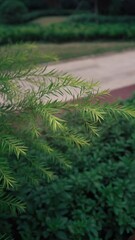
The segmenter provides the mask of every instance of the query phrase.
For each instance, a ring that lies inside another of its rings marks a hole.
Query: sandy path
[[[75,60],[55,64],[48,66],[48,70],[56,68],[57,70],[61,70],[75,75],[76,76],[83,77],[84,80],[90,81],[92,80],[101,82],[101,88],[104,89],[108,89],[112,90],[123,87],[128,86],[135,84],[135,51],[133,50],[134,51],[129,51],[120,53],[110,54],[99,56],[92,57],[88,58],[83,58]]]

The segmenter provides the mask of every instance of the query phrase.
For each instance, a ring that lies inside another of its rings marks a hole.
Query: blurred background
[[[132,85],[131,92],[134,90],[135,76],[134,68],[135,62],[135,55],[134,51],[135,47],[135,0],[49,0],[4,0],[0,0],[0,42],[1,50],[5,45],[9,45],[13,52],[17,44],[19,44],[19,50],[23,51],[28,47],[32,48],[31,56],[28,57],[29,61],[36,61],[40,64],[45,63],[51,63],[56,60],[59,61],[70,60],[70,63],[60,65],[55,63],[52,68],[56,67],[61,70],[70,72],[78,76],[78,75],[89,81],[93,79],[96,81],[100,81],[102,88],[109,88],[112,90]],[[82,60],[75,63],[75,59],[79,58]],[[37,55],[36,48],[40,56],[35,58]],[[108,57],[106,53],[113,54]],[[119,91],[118,96],[123,97]],[[93,57],[87,60],[81,57],[86,58]]]

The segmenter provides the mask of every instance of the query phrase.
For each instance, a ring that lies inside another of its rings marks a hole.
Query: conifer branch
[[[14,213],[20,212],[25,210],[24,203],[14,196],[11,188],[15,187],[17,179],[23,185],[23,179],[28,180],[28,184],[32,183],[37,184],[41,178],[45,177],[48,181],[54,178],[53,169],[48,168],[48,162],[52,164],[57,165],[63,168],[71,168],[71,161],[65,157],[63,153],[56,147],[54,148],[51,140],[56,138],[57,140],[61,139],[66,143],[69,148],[71,144],[78,147],[88,146],[91,141],[78,132],[76,132],[68,126],[68,118],[66,121],[61,113],[71,111],[78,112],[83,125],[92,135],[98,135],[99,125],[106,116],[110,116],[135,117],[135,111],[133,107],[118,106],[117,104],[107,105],[99,103],[100,98],[108,95],[108,91],[99,91],[99,87],[98,83],[84,81],[84,80],[56,70],[48,71],[47,67],[41,68],[32,68],[32,64],[27,61],[28,53],[13,53],[10,57],[7,51],[3,51],[1,55],[0,64],[0,145],[1,154],[0,161],[0,210],[5,212],[10,210]],[[61,95],[65,101],[68,94],[74,102],[69,102],[59,101]],[[38,155],[42,154],[42,158],[37,159],[37,157],[30,154],[31,150]],[[13,164],[9,164],[9,158],[13,155]],[[13,178],[15,174],[16,179]]]
[[[16,215],[18,213],[24,212],[25,210],[25,204],[20,200],[8,193],[4,193],[3,191],[0,191],[0,210],[5,211],[9,210],[14,214],[12,215]]]
[[[15,187],[17,182],[16,181],[14,177],[11,175],[13,175],[10,168],[9,169],[9,165],[6,159],[4,158],[0,158],[0,181],[2,184],[3,188],[10,189],[10,188],[14,188]]]
[[[115,103],[116,104],[113,104],[109,105],[107,103],[104,107],[105,112],[111,116],[118,117],[116,116],[121,116],[128,119],[132,117],[135,117],[135,108],[131,106],[127,106],[129,107],[125,106],[119,105]]]
[[[26,155],[27,147],[23,145],[22,141],[21,141],[17,139],[13,136],[6,134],[1,134],[0,139],[0,145],[3,150],[8,150],[9,154],[14,153],[17,157],[18,159],[21,154],[23,155]]]

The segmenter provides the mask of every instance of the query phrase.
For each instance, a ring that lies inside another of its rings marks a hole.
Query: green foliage
[[[93,82],[89,83],[79,78],[76,78],[66,73],[58,72],[56,70],[48,71],[46,67],[35,67],[36,61],[29,64],[27,57],[31,52],[31,48],[18,54],[18,46],[10,51],[8,47],[6,52],[2,48],[0,63],[0,154],[0,200],[1,224],[0,228],[1,234],[12,233],[10,226],[6,226],[4,219],[10,218],[14,221],[14,216],[18,213],[22,213],[25,209],[25,199],[21,193],[24,185],[26,190],[32,188],[32,186],[55,179],[59,175],[59,171],[63,172],[65,170],[71,169],[72,161],[72,157],[66,155],[59,146],[52,141],[56,138],[58,143],[61,142],[70,149],[72,146],[80,149],[85,146],[89,146],[92,136],[98,134],[98,125],[100,125],[106,116],[123,116],[128,118],[135,117],[135,112],[133,107],[127,107],[115,105],[100,104],[99,99],[107,95],[109,91],[99,91],[98,84]],[[73,113],[80,117],[81,125],[84,130],[80,129],[74,129],[72,124],[65,116],[66,112]],[[91,136],[85,135],[83,131],[87,129]],[[67,96],[73,101],[66,102]],[[76,233],[81,237],[80,233]],[[77,94],[74,96],[74,91]],[[79,101],[80,97],[83,100]]]
[[[63,23],[52,24],[46,27],[34,24],[23,25],[19,26],[7,26],[1,25],[0,28],[0,33],[1,37],[0,40],[0,44],[13,43],[22,42],[22,38],[24,42],[34,42],[32,41],[41,42],[54,42],[54,43],[78,41],[82,41],[105,40],[134,40],[135,38],[135,28],[134,23],[129,24],[125,23],[108,23],[104,24],[88,23],[77,23],[68,21]]]
[[[134,120],[127,120],[122,117],[118,117],[114,120],[109,118],[103,123],[99,138],[93,138],[93,143],[91,147],[85,147],[80,150],[70,147],[62,141],[52,140],[54,145],[58,147],[67,157],[72,159],[73,168],[66,171],[62,171],[58,167],[57,171],[60,177],[47,184],[42,181],[39,187],[33,188],[24,186],[21,190],[22,197],[27,200],[27,212],[16,219],[16,232],[21,239],[38,240],[44,239],[49,240],[73,240],[77,239],[82,240],[113,240],[125,240],[133,233],[135,226],[135,178],[134,174],[135,170],[135,147],[134,143],[135,139],[135,124]],[[73,113],[65,115],[76,131],[81,130],[85,136],[89,135],[82,125],[81,115]],[[127,107],[135,104],[135,97],[126,102],[123,108]]]
[[[100,15],[96,16],[95,14],[86,13],[82,14],[76,14],[72,15],[67,19],[73,23],[82,23],[84,24],[89,23],[93,23],[97,21],[98,18],[98,24],[115,23],[129,23],[127,24],[134,23],[135,21],[135,17],[133,16],[115,16],[115,17],[110,15],[106,16],[108,15]]]
[[[15,1],[10,0],[6,0],[0,3],[0,9],[1,21],[5,23],[12,24],[18,24],[23,22],[24,20],[24,16],[27,12],[27,8],[24,4],[24,3],[19,0],[13,0]]]

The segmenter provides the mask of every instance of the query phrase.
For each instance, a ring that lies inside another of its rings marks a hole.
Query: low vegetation
[[[135,23],[135,17],[133,16],[119,16],[103,15],[99,15],[88,13],[85,12],[85,13],[76,14],[72,15],[67,19],[70,21],[76,23],[95,23],[95,22],[99,24],[104,23],[104,24],[109,23],[126,23],[130,24]]]
[[[120,52],[124,51],[129,50],[135,49],[135,43],[134,41],[128,42],[120,41],[122,42],[80,42],[74,43],[76,42],[71,43],[57,44],[54,43],[54,44],[49,43],[47,44],[40,43],[35,45],[41,53],[42,54],[47,55],[51,57],[52,56],[49,61],[58,60],[64,60],[69,59],[82,57],[89,56],[93,56],[107,53]],[[20,44],[20,48],[25,49],[25,45],[22,44],[21,46]]]
[[[62,23],[51,24],[47,26],[43,26],[36,24],[30,24],[18,26],[7,26],[1,25],[0,28],[0,44],[14,43],[19,42],[34,42],[32,41],[40,42],[49,43],[47,42],[57,43],[72,42],[77,41],[81,41],[110,40],[108,41],[117,40],[134,40],[135,38],[135,25],[133,24],[123,24],[119,23],[111,24],[99,24],[99,25],[95,23],[91,24],[75,23],[64,22]]]
[[[91,141],[91,147],[86,146],[79,150],[75,148],[55,139],[51,139],[52,144],[62,152],[68,159],[72,159],[72,168],[65,171],[55,164],[56,173],[60,176],[53,181],[48,183],[41,181],[40,186],[32,187],[25,183],[26,180],[22,177],[24,185],[20,189],[20,197],[25,200],[27,204],[27,211],[16,218],[7,216],[3,216],[1,227],[6,229],[6,232],[12,233],[16,240],[20,239],[23,240],[27,239],[31,240],[35,239],[39,240],[43,239],[50,240],[73,240],[77,239],[82,240],[86,239],[89,240],[127,240],[129,236],[133,233],[135,226],[135,217],[134,213],[135,209],[135,180],[134,176],[135,166],[135,148],[134,144],[135,138],[135,122],[131,118],[130,121],[117,116],[117,119],[113,120],[108,117],[103,124],[100,130],[100,137],[95,137],[88,133],[82,125],[82,120],[79,114],[71,112],[64,116],[76,131],[82,132],[86,137],[90,137]],[[126,102],[123,104],[127,107],[135,105],[135,96]],[[44,160],[44,155],[38,153],[34,151],[35,156]]]
[[[87,43],[89,42],[82,43],[84,42],[74,43],[54,44],[49,43],[47,44],[38,43],[32,44],[27,44],[29,43],[14,45],[10,45],[10,50],[14,56],[15,53],[16,55],[16,49],[22,51],[26,54],[25,58],[25,62],[27,57],[27,64],[29,64],[33,62],[37,64],[46,64],[50,62],[69,59],[74,58],[89,56],[93,56],[106,53],[119,52],[127,50],[135,49],[135,42],[131,41],[132,42],[95,42]],[[7,48],[6,46],[1,46],[0,49],[1,52],[5,52]],[[27,49],[29,48],[31,49],[31,53],[27,54]],[[34,59],[33,56],[37,56]]]
[[[45,182],[54,179],[59,175],[58,171],[71,168],[72,159],[68,158],[59,147],[55,146],[52,140],[55,139],[66,143],[68,147],[73,146],[78,148],[89,145],[90,139],[84,135],[80,130],[76,131],[68,120],[64,117],[62,113],[73,111],[79,114],[83,122],[84,128],[89,128],[90,134],[98,134],[98,129],[97,122],[101,122],[106,115],[118,114],[129,117],[131,116],[135,117],[135,112],[133,108],[118,106],[100,105],[98,101],[99,97],[105,96],[109,93],[105,91],[99,92],[97,89],[97,83],[88,83],[69,75],[55,71],[47,72],[45,68],[33,68],[37,62],[29,62],[29,55],[32,54],[30,46],[26,51],[18,52],[18,48],[13,51],[9,48],[5,51],[1,49],[0,72],[0,83],[1,87],[0,94],[0,117],[1,121],[0,128],[0,209],[1,214],[0,239],[8,239],[4,233],[8,233],[15,238],[15,234],[6,223],[4,219],[8,216],[15,220],[15,214],[25,211],[25,198],[20,194],[21,189],[24,185],[28,187],[32,188],[33,184],[39,187],[42,181]],[[84,97],[81,103],[65,102],[65,96],[69,95],[73,100],[73,90],[78,92],[77,97]],[[63,95],[63,101],[60,100]],[[36,52],[36,60],[38,56]]]
[[[0,240],[76,240],[125,240],[134,232],[135,226],[135,183],[134,179],[135,165],[134,159],[135,155],[135,124],[133,120],[135,116],[135,97],[123,103],[109,104],[99,101],[108,95],[108,91],[99,91],[98,83],[88,83],[79,78],[54,70],[49,72],[47,68],[38,64],[59,59],[64,59],[126,49],[135,48],[135,17],[121,17],[81,14],[67,18],[63,17],[68,15],[75,9],[91,9],[94,13],[96,5],[89,1],[82,1],[82,5],[76,0],[60,0],[59,5],[64,9],[51,9],[54,2],[47,1],[17,0],[0,0],[0,45],[22,43],[19,45],[1,46],[0,51],[0,174]],[[104,10],[113,13],[117,10],[120,14],[123,6],[127,6],[125,0],[117,4],[115,0]],[[25,23],[38,17],[51,15],[56,16],[61,14],[62,17],[52,18],[43,18],[29,23]],[[103,9],[100,5],[96,9],[102,13]],[[68,96],[72,101],[66,102]],[[32,45],[31,41],[37,43]],[[120,40],[116,44],[115,40]],[[135,2],[130,0],[131,4]]]

